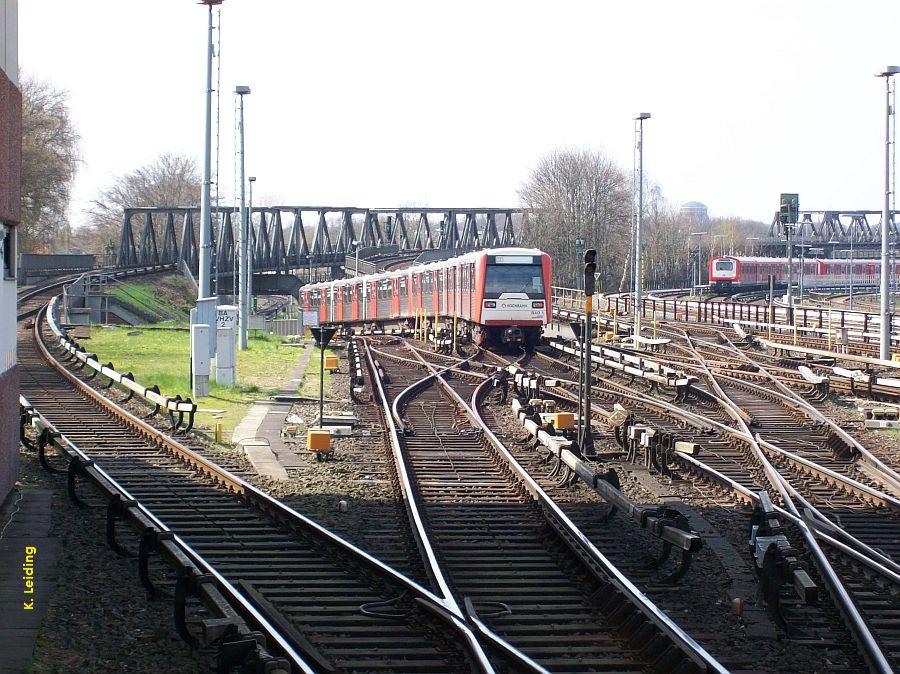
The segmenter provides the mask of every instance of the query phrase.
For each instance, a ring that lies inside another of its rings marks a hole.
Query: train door
[[[350,287],[351,293],[351,320],[358,321],[360,318],[360,309],[362,300],[361,293],[362,284],[358,282],[354,282]]]
[[[400,287],[401,279],[398,277],[394,277],[389,280],[390,292],[390,305],[391,309],[389,315],[397,316],[401,316],[400,303]]]
[[[410,298],[410,280],[407,274],[399,277],[398,282],[398,302],[400,310],[400,315],[404,317],[408,317],[412,316]]]
[[[468,311],[468,266],[464,264],[460,266],[460,290],[459,313],[460,316],[466,319],[470,318]]]

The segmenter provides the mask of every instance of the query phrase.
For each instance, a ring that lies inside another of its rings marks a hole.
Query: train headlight
[[[532,304],[532,308],[538,309],[544,307],[544,302],[542,301],[533,301]]]
[[[484,303],[484,307],[487,308],[496,308],[497,304],[495,301],[485,301]]]

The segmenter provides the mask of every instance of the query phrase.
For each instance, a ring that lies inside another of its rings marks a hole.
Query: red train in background
[[[407,269],[302,286],[299,295],[303,311],[318,311],[320,323],[373,324],[382,328],[390,324],[411,326],[419,315],[429,321],[457,318],[458,326],[470,331],[475,342],[481,344],[512,344],[533,345],[539,340],[543,327],[550,319],[551,263],[549,255],[538,250],[521,248],[485,249],[438,262],[412,266]]]
[[[709,263],[709,281],[711,286],[718,290],[727,290],[733,288],[745,288],[766,287],[768,283],[768,276],[773,275],[778,286],[786,286],[788,279],[788,258],[775,258],[720,256],[711,259]],[[851,261],[846,259],[829,259],[807,258],[802,262],[805,288],[849,286],[851,277]],[[881,264],[879,259],[855,259],[852,263],[852,277],[854,285],[877,285],[880,277]],[[801,260],[794,258],[793,263],[793,276],[795,283],[800,278]],[[900,273],[900,262],[895,262],[894,273]]]

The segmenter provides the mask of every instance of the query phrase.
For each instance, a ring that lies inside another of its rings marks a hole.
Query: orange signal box
[[[307,450],[317,452],[328,451],[331,447],[331,431],[324,429],[308,429],[307,436]]]
[[[558,412],[553,415],[553,425],[558,430],[568,430],[574,428],[574,414],[570,412]]]

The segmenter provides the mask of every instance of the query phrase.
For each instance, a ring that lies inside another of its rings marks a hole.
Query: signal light
[[[544,302],[542,301],[533,301],[532,303],[532,307],[535,308],[543,308],[544,306]]]
[[[497,305],[495,301],[485,301],[484,303],[484,307],[487,308],[496,308]]]

